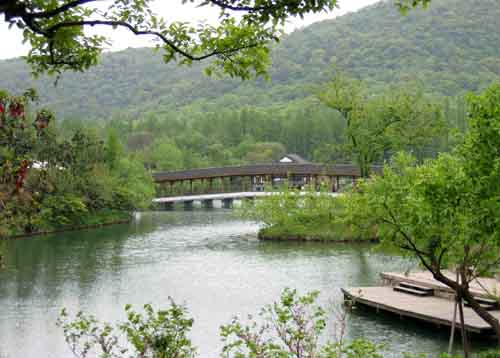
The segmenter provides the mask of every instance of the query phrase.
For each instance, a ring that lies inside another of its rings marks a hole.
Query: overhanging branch
[[[41,12],[27,13],[25,15],[32,18],[46,18],[44,19],[50,18],[56,16],[73,8],[75,8],[85,4],[98,1],[99,0],[76,0],[67,3],[55,9]]]
[[[138,36],[142,36],[146,35],[153,36],[158,38],[175,52],[180,54],[191,61],[201,61],[208,58],[219,55],[227,56],[242,50],[256,47],[262,44],[258,42],[223,50],[217,50],[198,56],[189,53],[182,49],[160,32],[149,30],[139,30],[132,25],[124,21],[104,20],[85,20],[81,21],[71,21],[58,23],[44,30],[34,29],[34,31],[51,39],[57,31],[63,28],[83,26],[99,26],[97,25],[116,27],[122,27],[127,29]]]

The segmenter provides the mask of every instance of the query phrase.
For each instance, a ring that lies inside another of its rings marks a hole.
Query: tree
[[[183,152],[179,149],[175,143],[167,138],[161,138],[156,140],[155,140],[151,146],[146,153],[146,160],[149,164],[154,166],[158,170],[171,170],[183,168]]]
[[[33,0],[0,0],[0,13],[10,25],[23,29],[24,40],[32,46],[28,56],[28,61],[37,75],[44,72],[57,73],[66,70],[82,71],[97,63],[99,56],[107,42],[107,38],[102,35],[92,35],[84,30],[89,27],[101,27],[124,28],[138,36],[147,36],[156,39],[163,50],[165,62],[175,61],[184,64],[211,58],[212,62],[206,70],[208,74],[217,71],[245,79],[255,75],[265,75],[269,58],[268,41],[278,41],[281,27],[289,16],[303,16],[307,13],[331,10],[336,6],[337,0],[278,1],[270,0],[183,0],[182,4],[194,4],[200,7],[212,7],[219,10],[218,25],[202,24],[194,25],[178,21],[168,23],[163,17],[155,15],[151,7],[153,0],[113,0],[104,2],[97,0],[57,0],[48,2]]]
[[[404,88],[396,88],[387,90],[387,92],[377,96],[369,96],[363,91],[364,83],[341,74],[336,74],[334,79],[316,91],[317,98],[325,105],[341,113],[346,122],[346,132],[347,140],[344,151],[349,152],[358,165],[362,176],[367,177],[370,173],[371,164],[382,159],[385,153],[404,149],[420,152],[425,146],[429,144],[444,131],[444,122],[441,107],[425,98],[421,91],[415,91]]]
[[[432,0],[396,0],[396,5],[405,13],[409,10],[416,7],[421,6],[425,7],[429,5],[431,1]]]
[[[257,142],[251,146],[245,156],[245,160],[250,163],[267,163],[275,161],[286,153],[286,148],[281,143],[275,142]]]
[[[453,154],[442,154],[438,158],[419,165],[408,155],[399,155],[391,166],[386,167],[382,176],[360,183],[356,191],[345,197],[346,221],[357,224],[361,229],[376,228],[383,243],[404,253],[418,258],[423,267],[433,274],[435,279],[449,287],[455,292],[459,302],[463,299],[469,303],[473,310],[493,328],[500,342],[500,322],[477,302],[470,290],[470,283],[479,277],[493,273],[500,268],[500,166],[500,84],[496,84],[479,96],[469,95],[470,130],[464,141]],[[455,268],[458,278],[445,272],[445,268]]]
[[[124,153],[124,148],[115,130],[111,129],[108,134],[106,146],[105,151],[105,159],[111,169],[115,169],[119,160]]]
[[[6,208],[9,201],[13,196],[17,196],[23,192],[29,171],[34,164],[33,151],[39,142],[44,140],[45,130],[53,119],[53,114],[46,110],[41,110],[35,115],[35,120],[32,124],[28,123],[30,119],[27,115],[26,110],[29,103],[36,100],[37,96],[34,90],[28,90],[21,96],[15,96],[11,95],[6,92],[0,91],[0,213]]]
[[[127,219],[131,211],[148,207],[154,194],[154,183],[142,164],[123,155],[117,135],[110,135],[106,146],[94,133],[93,129],[77,130],[67,139],[62,138],[55,125],[55,116],[48,110],[42,109],[31,115],[29,109],[29,103],[37,98],[35,92],[30,90],[21,96],[14,96],[5,92],[0,92],[0,238],[90,224],[121,221]]]

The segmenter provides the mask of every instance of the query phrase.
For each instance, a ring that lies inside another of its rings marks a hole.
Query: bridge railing
[[[319,190],[322,186],[333,192],[341,191],[345,187],[355,184],[356,177],[352,176],[324,177],[307,177],[306,176],[299,178],[290,178],[276,177],[268,178],[242,177],[235,177],[211,179],[190,180],[179,180],[160,183],[157,184],[157,197],[167,197],[191,195],[214,194],[241,192],[250,192],[273,191],[285,186],[296,189],[304,189],[311,186]]]

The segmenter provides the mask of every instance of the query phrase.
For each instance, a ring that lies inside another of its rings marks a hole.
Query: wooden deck
[[[392,287],[383,286],[381,287],[363,287],[344,289],[342,290],[346,298],[355,302],[355,304],[360,304],[380,310],[394,313],[403,317],[409,317],[439,325],[451,326],[454,310],[454,302],[449,300],[432,296],[428,297],[420,297],[400,292],[394,291]],[[480,334],[492,334],[492,328],[470,308],[464,307],[465,326],[468,331]],[[490,311],[500,320],[500,311]],[[460,327],[460,323],[457,315],[456,327]]]
[[[382,311],[391,312],[402,317],[407,317],[442,326],[452,326],[454,306],[450,289],[438,282],[427,272],[418,272],[407,275],[396,273],[382,273],[381,275],[386,285],[378,287],[357,287],[342,289],[346,300],[352,300],[355,304],[371,307]],[[491,335],[493,331],[490,326],[469,307],[464,307],[465,327],[467,331],[483,335]],[[496,279],[482,278],[475,282],[471,283],[473,294],[477,296],[488,297],[490,293],[500,292],[500,282]],[[423,297],[396,291],[392,288],[400,282],[406,282],[433,289],[437,295],[427,297]],[[494,310],[489,312],[500,320],[500,310]],[[458,314],[456,320],[456,326],[460,327]],[[448,275],[453,275],[450,271]]]

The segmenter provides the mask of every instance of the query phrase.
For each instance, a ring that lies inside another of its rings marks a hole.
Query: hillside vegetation
[[[242,82],[238,80],[207,78],[202,73],[202,67],[197,65],[190,68],[163,64],[159,54],[154,54],[151,49],[131,49],[105,55],[100,65],[85,73],[66,73],[61,79],[57,87],[53,87],[54,78],[43,78],[38,81],[32,80],[27,66],[19,59],[0,62],[0,87],[16,92],[35,86],[42,97],[42,104],[52,107],[61,118],[136,118],[146,112],[153,113],[169,112],[184,107],[197,111],[215,111],[220,106],[237,109],[248,105],[262,107],[289,106],[290,102],[300,102],[310,95],[310,85],[321,82],[332,67],[348,72],[364,80],[376,91],[390,84],[419,83],[429,93],[447,96],[457,96],[467,91],[483,89],[500,76],[500,10],[497,0],[434,0],[428,10],[417,10],[404,17],[394,8],[390,0],[335,19],[317,23],[286,36],[280,44],[273,49],[273,65],[270,71],[272,81]]]

